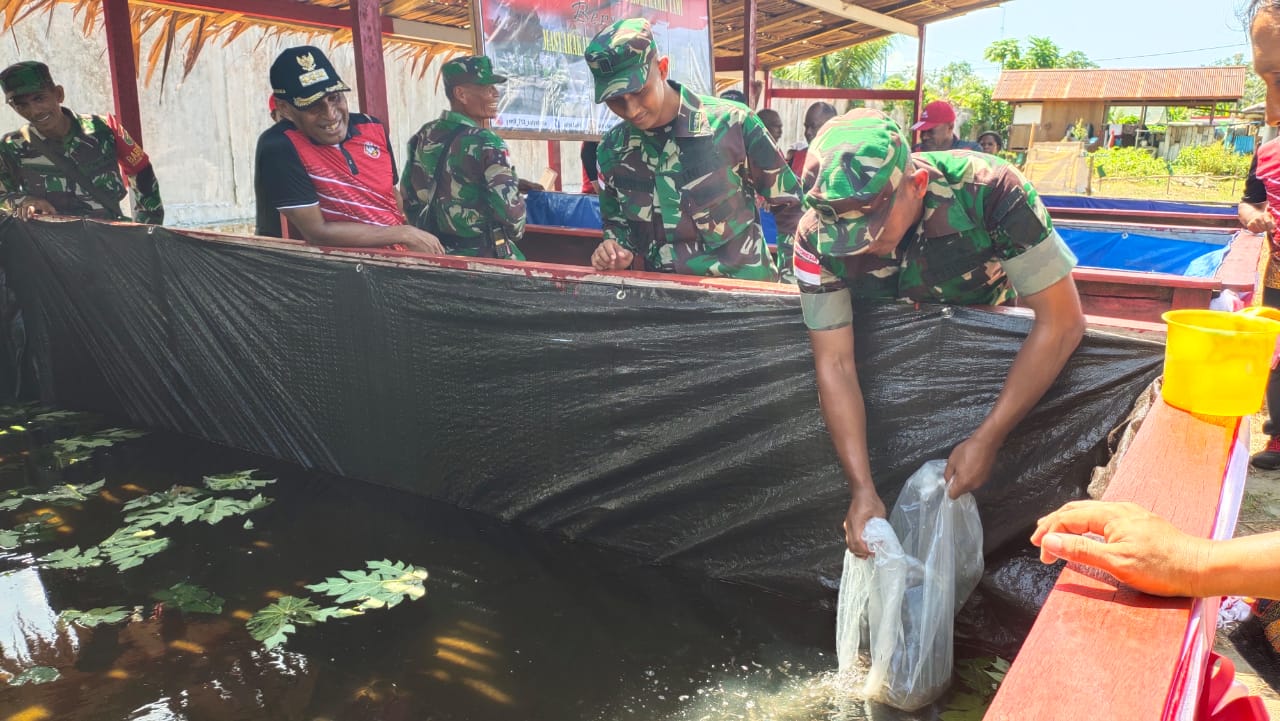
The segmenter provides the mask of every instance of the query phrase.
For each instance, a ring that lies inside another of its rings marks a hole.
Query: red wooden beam
[[[102,0],[104,26],[107,43],[115,114],[128,133],[141,145],[143,141],[140,108],[137,85],[137,67],[135,61],[131,18],[127,0]]]
[[[713,62],[714,72],[734,72],[743,70],[745,65],[742,56],[734,56],[730,57],[716,57]]]
[[[552,190],[558,192],[562,191],[563,186],[562,179],[562,167],[561,144],[559,140],[549,140],[547,143],[548,155],[548,167],[555,172],[556,177],[552,187],[545,190]]]
[[[352,26],[358,89],[361,111],[382,121],[390,132],[386,86],[386,78],[382,39],[382,19],[379,0],[352,0]]]
[[[912,90],[864,89],[838,88],[774,88],[771,92],[771,96],[775,98],[820,99],[896,100],[916,100],[917,92]]]
[[[918,26],[918,47],[915,89],[914,106],[911,125],[918,121],[924,106],[924,80],[925,76],[924,69],[926,34],[926,25],[922,24]]]
[[[1160,598],[1137,592],[1104,573],[1071,563],[1063,570],[985,717],[986,721],[1074,721],[1083,717],[1122,719],[1169,719],[1168,711],[1183,692],[1188,662],[1205,651],[1197,643],[1185,644],[1196,623],[1197,600],[1186,598]],[[1135,502],[1163,516],[1185,532],[1205,538],[1220,531],[1221,518],[1233,518],[1231,495],[1224,488],[1242,485],[1249,450],[1239,435],[1248,431],[1239,418],[1193,415],[1155,400],[1102,498]],[[1088,712],[1063,700],[1087,699]],[[1207,620],[1210,638],[1217,610],[1211,610]]]

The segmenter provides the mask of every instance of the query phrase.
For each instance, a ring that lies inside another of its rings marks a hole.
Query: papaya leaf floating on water
[[[62,410],[53,410],[37,414],[30,419],[31,422],[44,423],[53,423],[86,420],[93,418],[92,414],[82,412]]]
[[[185,524],[200,521],[213,525],[229,517],[244,515],[268,506],[272,501],[258,494],[248,500],[226,497],[211,497],[196,489],[176,486],[170,490],[135,499],[126,504],[126,522],[137,528],[147,528],[167,525],[179,521]]]
[[[289,596],[283,596],[274,603],[256,612],[246,623],[247,630],[254,639],[262,642],[267,649],[271,649],[285,641],[288,635],[296,631],[295,624],[312,625],[321,620],[322,609],[310,600]]]
[[[54,668],[43,666],[36,666],[30,668],[8,680],[9,685],[14,686],[29,684],[42,684],[54,681],[60,678],[60,672]]]
[[[128,526],[115,532],[97,547],[106,561],[117,567],[121,571],[136,567],[148,558],[166,549],[170,543],[169,539],[157,536],[154,530],[137,528]]]
[[[224,599],[201,587],[183,582],[175,584],[168,589],[155,592],[152,597],[168,606],[184,612],[196,613],[221,614],[224,603]]]
[[[103,488],[105,480],[101,480],[95,483],[79,485],[69,484],[62,484],[54,486],[47,491],[31,493],[0,501],[0,511],[12,511],[29,502],[61,506],[75,505],[89,500],[98,494]]]
[[[77,569],[101,566],[103,562],[101,551],[95,546],[82,551],[78,545],[67,549],[61,549],[47,554],[39,559],[42,566],[52,569]]]
[[[58,617],[59,621],[84,627],[89,628],[104,624],[114,624],[129,618],[132,612],[124,606],[107,606],[109,607],[96,608],[85,611],[73,609],[68,609],[61,612]]]
[[[255,490],[266,486],[275,483],[277,479],[255,479],[251,477],[258,469],[250,469],[232,473],[203,477],[205,487],[213,491]]]
[[[406,598],[416,600],[425,595],[424,582],[429,574],[425,569],[400,562],[394,563],[388,560],[365,562],[369,571],[340,571],[340,578],[328,578],[322,583],[305,586],[310,590],[322,593],[334,598],[336,603],[341,604],[357,601],[357,605],[352,610],[359,612],[370,609],[395,607]]]
[[[68,438],[55,440],[54,444],[61,450],[71,452],[90,450],[112,446],[121,441],[139,438],[147,434],[143,431],[118,428],[110,428],[96,433]]]
[[[947,709],[939,715],[940,721],[981,721],[1009,667],[1009,662],[999,657],[985,657],[957,661],[955,665],[956,674],[971,693],[958,693],[949,701]]]
[[[56,514],[46,511],[35,514],[35,520],[21,524],[12,529],[0,529],[0,549],[13,549],[26,544],[48,540],[53,537],[56,532],[56,527],[61,520]]]

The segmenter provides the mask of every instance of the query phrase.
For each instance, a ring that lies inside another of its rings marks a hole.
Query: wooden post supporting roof
[[[746,105],[752,108],[756,107],[753,89],[757,64],[756,37],[756,28],[757,4],[756,0],[744,0],[743,45],[743,93]]]
[[[102,8],[114,102],[115,115],[135,141],[142,145],[142,132],[140,108],[137,84],[137,69],[135,60],[131,18],[127,0],[102,0]]]
[[[926,26],[922,24],[918,28],[918,51],[915,84],[916,98],[912,118],[912,124],[918,121],[924,106],[924,69],[926,34]],[[910,133],[910,140],[914,145],[914,133]]]
[[[361,112],[379,119],[389,128],[385,65],[383,57],[382,24],[379,0],[352,0],[353,37],[359,98]]]

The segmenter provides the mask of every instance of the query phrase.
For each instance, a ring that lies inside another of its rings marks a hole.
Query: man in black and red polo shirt
[[[397,187],[398,177],[385,126],[372,117],[348,111],[346,93],[351,89],[342,81],[324,53],[311,45],[285,49],[271,66],[270,77],[281,120],[259,137],[256,156],[255,185],[259,235],[282,237],[279,217],[282,213],[296,235],[315,245],[357,247],[396,247],[425,253],[444,254],[437,237],[406,223]]]

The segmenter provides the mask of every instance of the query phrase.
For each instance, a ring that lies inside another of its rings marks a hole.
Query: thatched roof
[[[177,62],[188,73],[208,43],[228,43],[251,27],[260,27],[274,33],[307,33],[339,43],[351,41],[351,30],[341,28],[341,18],[349,17],[347,0],[129,0],[137,55],[139,38],[156,29],[162,34],[145,58],[138,57],[139,71],[148,82],[159,68],[162,76]],[[756,41],[759,67],[770,69],[885,36],[891,31],[840,15],[865,16],[864,10],[887,17],[890,24],[922,25],[998,4],[1000,0],[864,0],[857,4],[836,0],[757,0]],[[433,57],[467,51],[471,30],[471,0],[381,0],[385,42],[390,55],[423,71]],[[92,33],[101,20],[101,0],[0,0],[0,31],[29,16],[49,11],[57,4],[72,5],[85,33]],[[742,56],[744,0],[711,0],[714,51],[715,57],[736,58]],[[320,11],[320,22],[303,24],[278,18],[299,5]]]

